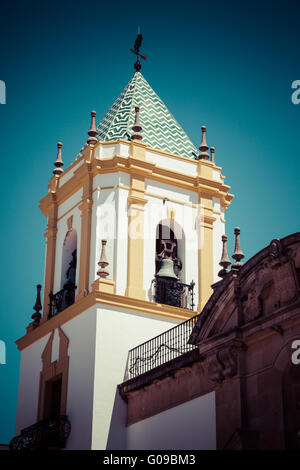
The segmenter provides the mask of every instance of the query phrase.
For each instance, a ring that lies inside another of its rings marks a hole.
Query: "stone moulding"
[[[190,338],[191,344],[199,344],[210,337],[235,328],[240,328],[244,325],[259,320],[266,321],[268,317],[285,308],[297,303],[299,299],[299,283],[300,261],[300,231],[279,240],[275,239],[266,247],[245,263],[237,273],[229,272],[223,280],[211,285],[214,291],[204,308]]]

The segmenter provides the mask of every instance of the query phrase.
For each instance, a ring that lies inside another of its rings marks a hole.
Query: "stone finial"
[[[245,256],[242,251],[241,249],[240,242],[240,229],[241,228],[237,227],[234,229],[235,239],[235,249],[233,254],[232,257],[235,261],[236,262],[232,265],[232,269],[237,271],[238,270],[240,269],[243,264],[241,261]]]
[[[139,116],[140,108],[141,107],[137,106],[135,108],[135,121],[133,126],[132,129],[134,132],[131,137],[132,140],[142,140],[142,136],[141,134],[142,128],[140,124],[140,120]]]
[[[96,137],[98,134],[98,132],[96,128],[95,119],[96,115],[96,111],[91,111],[91,123],[90,128],[88,132],[89,137],[90,136],[87,140],[87,144],[90,145],[95,145],[98,141]]]
[[[211,155],[211,159],[212,163],[215,163],[215,147],[211,147],[210,150]]]
[[[222,278],[224,278],[229,271],[228,268],[231,264],[231,263],[228,256],[227,247],[227,236],[225,235],[222,236],[222,241],[223,245],[221,261],[220,260],[219,264],[223,269],[219,271],[218,276]]]
[[[103,240],[101,241],[102,245],[101,254],[100,259],[98,263],[98,266],[101,268],[97,271],[97,275],[101,278],[105,278],[109,275],[109,271],[105,269],[109,264],[107,260],[106,253],[106,248],[107,240]]]
[[[35,311],[36,312],[32,315],[32,319],[34,320],[34,326],[39,326],[41,315],[40,311],[42,308],[40,293],[42,287],[39,283],[36,287],[37,289],[37,293],[36,300],[35,304],[33,308]]]
[[[53,170],[53,174],[58,176],[62,174],[63,173],[63,169],[61,168],[64,164],[62,160],[62,151],[61,151],[63,144],[60,142],[57,143],[57,148],[58,148],[56,161],[54,162],[54,166],[57,167]]]
[[[209,154],[207,153],[208,147],[206,140],[206,126],[203,126],[201,127],[202,131],[202,139],[199,149],[201,152],[199,155],[199,159],[203,159],[208,160],[209,158]]]

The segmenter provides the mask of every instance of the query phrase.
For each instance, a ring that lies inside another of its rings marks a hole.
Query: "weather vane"
[[[137,55],[137,59],[134,65],[134,67],[136,71],[140,71],[140,70],[142,66],[140,60],[139,62],[139,57],[140,57],[144,60],[146,60],[146,56],[141,54],[140,53],[139,51],[142,43],[143,37],[141,33],[140,34],[140,29],[138,26],[138,34],[134,44],[134,48],[132,49],[131,47],[130,51]]]

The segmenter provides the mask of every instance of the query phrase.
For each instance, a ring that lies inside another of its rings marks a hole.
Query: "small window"
[[[61,403],[62,379],[62,376],[53,380],[46,382],[45,387],[45,400],[44,415],[44,419],[51,417],[57,417],[60,415]]]

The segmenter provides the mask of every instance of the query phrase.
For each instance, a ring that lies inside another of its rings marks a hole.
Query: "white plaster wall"
[[[92,307],[60,327],[69,339],[69,346],[68,350],[69,358],[69,372],[68,383],[67,406],[67,415],[71,423],[71,433],[68,439],[66,449],[91,449],[92,426],[93,416],[92,417],[93,407],[94,379],[96,324],[96,307]]]
[[[71,170],[64,172],[60,178],[60,187],[66,183],[74,174],[74,173],[77,169],[83,165],[84,161],[84,159],[79,159],[78,163],[74,164],[74,165]]]
[[[116,144],[106,145],[99,145],[95,150],[95,158],[102,159],[107,159],[111,158],[116,155],[126,156],[126,158],[129,154],[130,148],[130,144],[122,143],[114,143]]]
[[[114,186],[119,184],[119,173],[107,173],[103,174],[96,174],[93,180],[93,189],[99,188],[104,188]]]
[[[54,362],[59,359],[60,340],[59,333],[58,329],[55,329],[55,330],[52,343],[52,349],[51,358],[51,362]]]
[[[225,233],[224,213],[224,209],[221,207],[219,198],[213,198],[213,211],[215,211],[214,216],[216,219],[213,224],[213,255],[214,277],[214,282],[220,281],[218,280],[222,279],[218,277],[218,272],[222,269],[219,263],[221,259],[222,251],[222,242],[221,238]]]
[[[120,172],[111,174],[97,175],[94,179],[94,188],[114,187],[110,189],[102,189],[94,192],[94,200],[92,217],[91,256],[90,279],[91,284],[97,277],[98,263],[101,252],[101,239],[107,239],[106,251],[109,264],[108,269],[110,273],[107,279],[113,279],[116,283],[116,294],[124,295],[127,283],[127,261],[128,239],[128,225],[127,206],[128,190],[116,187],[120,184],[128,187],[130,182],[130,178],[128,174]]]
[[[95,378],[94,391],[93,424],[92,449],[118,448],[122,450],[125,441],[126,423],[126,414],[117,389],[117,385],[123,382],[126,366],[128,351],[132,348],[171,328],[178,323],[176,320],[166,319],[162,317],[140,314],[112,307],[102,306],[98,308],[97,316],[96,339]]]
[[[165,155],[150,151],[146,151],[146,160],[155,164],[160,167],[167,168],[171,168],[179,172],[193,176],[197,176],[197,163],[191,160],[186,159],[186,161],[179,159],[175,159],[171,157]]]
[[[79,275],[80,265],[80,253],[81,231],[81,211],[76,207],[71,211],[69,212],[58,221],[57,226],[56,253],[55,259],[54,280],[54,293],[58,292],[61,288],[62,264],[63,244],[68,230],[67,223],[67,219],[73,215],[72,228],[76,230],[77,234],[77,256],[76,279],[76,286],[78,286]],[[77,295],[77,288],[76,293]]]
[[[127,427],[127,450],[133,450],[216,450],[216,425],[215,402],[215,391],[203,396],[194,399],[134,424]]]
[[[104,145],[106,146],[98,145],[100,146],[96,147],[95,152],[94,154],[95,158],[103,159],[107,158],[112,158],[117,152],[117,148],[118,144],[113,144],[111,145]]]
[[[69,346],[68,350],[69,360],[68,392],[67,397],[67,415],[71,423],[71,433],[67,442],[67,449],[91,449],[94,380],[96,321],[96,307],[92,307],[60,327],[69,340]],[[21,351],[21,358],[19,388],[15,434],[19,434],[22,429],[37,422],[37,417],[39,393],[40,373],[42,369],[41,355],[51,334],[49,334]],[[59,358],[59,339],[58,330],[55,330],[52,346],[52,362]]]
[[[147,299],[152,301],[151,292],[151,282],[154,276],[155,269],[156,231],[157,225],[162,221],[167,225],[170,221],[168,219],[168,207],[175,209],[175,234],[178,240],[178,254],[183,263],[183,268],[180,274],[180,280],[185,283],[189,284],[192,280],[196,283],[194,290],[194,304],[197,305],[198,299],[198,252],[197,229],[196,225],[197,209],[189,205],[179,204],[168,200],[164,204],[162,199],[149,196],[146,196],[148,202],[145,206],[145,232],[144,255],[144,263],[143,284],[146,291]],[[172,193],[173,198],[175,194],[177,199],[186,202],[194,202],[197,196],[192,193],[176,191],[175,187],[170,190],[170,186],[166,191],[165,185],[161,185],[159,195],[162,196]],[[152,189],[154,188],[153,184],[147,184],[147,191],[153,193]],[[183,229],[183,238],[182,236],[181,229]],[[155,190],[160,188],[155,186]],[[177,230],[180,236],[176,233]]]
[[[22,350],[21,355],[18,396],[15,431],[15,435],[19,435],[21,430],[37,422],[38,404],[39,393],[40,373],[42,369],[42,364],[41,355],[45,347],[50,336],[49,334]]]
[[[93,183],[93,189],[99,188],[104,188],[114,186],[121,184],[126,186],[129,187],[130,183],[130,176],[128,173],[120,172],[114,172],[112,173],[98,174],[94,176]]]
[[[129,192],[128,190],[119,188],[117,194],[117,205],[118,209],[116,227],[117,238],[115,248],[116,246],[115,257],[115,270],[116,294],[121,295],[125,295],[125,292],[127,284],[127,275],[128,253],[128,203],[127,203]]]
[[[76,204],[80,203],[82,198],[82,188],[79,190],[70,197],[64,202],[58,206],[58,219],[65,215],[67,211],[68,211],[73,208]],[[69,214],[66,215],[69,217]]]
[[[91,257],[90,270],[90,284],[98,277],[96,273],[99,268],[98,263],[100,258],[102,245],[101,244],[101,240],[103,239],[107,240],[106,249],[106,253],[109,264],[108,268],[109,274],[108,279],[115,279],[114,256],[116,236],[116,207],[117,189],[103,189],[94,193],[94,201],[92,215]]]
[[[90,255],[90,263],[89,284],[91,285],[97,276],[96,272],[98,267],[97,262],[98,264],[99,259],[97,259],[99,241],[97,238],[97,214],[99,198],[99,191],[95,191],[93,194],[92,218],[91,223],[91,232]]]
[[[183,189],[179,188],[175,186],[169,185],[163,183],[145,179],[146,192],[157,195],[163,197],[172,199],[177,200],[183,203],[189,203],[198,204],[198,196],[196,192]],[[174,166],[174,161],[173,164]]]
[[[128,157],[130,153],[130,146],[129,144],[121,143],[119,145],[119,155]]]
[[[212,170],[212,175],[214,180],[221,181],[220,170]]]

